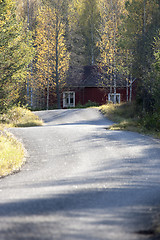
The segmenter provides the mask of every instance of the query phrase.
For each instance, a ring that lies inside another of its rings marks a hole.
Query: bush
[[[93,102],[89,100],[89,101],[83,106],[87,108],[88,107],[94,107],[99,106],[99,104],[95,102]]]
[[[149,130],[153,130],[159,132],[160,130],[160,113],[155,113],[151,114],[146,114],[141,120],[142,125],[147,129]]]

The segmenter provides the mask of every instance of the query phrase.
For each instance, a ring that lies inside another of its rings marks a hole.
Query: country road
[[[159,240],[160,236],[152,234],[153,227],[160,218],[160,141],[136,133],[119,131],[111,131],[107,129],[111,122],[104,118],[97,109],[78,109],[43,111],[35,113],[44,120],[44,126],[38,127],[12,129],[10,130],[17,138],[21,139],[27,151],[26,162],[19,173],[0,179],[0,240],[142,240]]]

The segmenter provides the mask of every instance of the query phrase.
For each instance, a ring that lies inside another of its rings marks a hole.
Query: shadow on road
[[[72,155],[81,157],[81,164],[85,163],[87,156],[92,165],[89,172],[84,168],[82,172],[77,171],[77,175],[73,175],[72,177],[60,175],[59,179],[49,180],[46,178],[37,182],[25,182],[22,186],[26,189],[31,189],[35,192],[41,193],[40,197],[30,197],[24,196],[24,198],[11,200],[6,199],[6,203],[0,203],[0,240],[7,240],[93,240],[139,240],[143,239],[148,240],[160,239],[151,228],[153,224],[153,219],[160,211],[160,187],[159,176],[160,162],[159,158],[160,154],[160,147],[159,143],[136,133],[131,133],[119,131],[110,131],[102,129],[98,132],[95,127],[92,131],[85,131],[81,129],[79,131],[84,131],[84,135],[78,135],[77,130],[74,133],[73,139],[69,138],[72,132],[66,128],[62,128],[53,146],[52,142],[48,136],[54,135],[55,131],[51,126],[73,126],[77,125],[104,126],[110,123],[102,118],[92,119],[92,111],[82,110],[83,114],[89,114],[88,120],[76,116],[77,110],[57,111],[51,112],[45,117],[43,112],[39,114],[48,125],[49,132],[45,140],[45,148],[41,137],[45,132],[45,127],[41,127],[34,130],[34,136],[38,137],[38,145],[34,145],[33,136],[33,129],[29,136],[29,130],[24,130],[28,137],[27,141],[33,152],[32,164],[37,165],[37,162],[41,169],[47,169],[49,163],[41,161],[47,152],[48,156],[48,162],[58,159],[57,168],[65,172],[65,168],[62,164],[65,158],[69,162]],[[37,146],[40,153],[39,159],[36,158],[35,148],[37,151]],[[78,159],[75,163],[72,158],[72,165],[78,166]],[[52,165],[52,175],[56,174],[56,170]],[[119,154],[119,159],[115,153],[115,148]],[[57,143],[61,135],[63,140]],[[89,159],[91,151],[93,159]],[[5,190],[1,183],[1,191]],[[87,153],[84,152],[85,148],[87,144]],[[95,152],[98,147],[100,152]],[[102,155],[99,161],[99,154]],[[9,221],[9,225],[5,224]],[[74,121],[71,120],[73,116]]]

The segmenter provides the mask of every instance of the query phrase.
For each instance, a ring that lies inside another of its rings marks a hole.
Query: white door
[[[75,107],[75,92],[71,91],[66,91],[68,92],[63,92],[63,108]]]
[[[114,93],[111,94],[110,92],[108,95],[108,102],[113,102],[114,104]],[[119,103],[119,105],[121,100],[120,97],[120,93],[116,93],[116,103]]]

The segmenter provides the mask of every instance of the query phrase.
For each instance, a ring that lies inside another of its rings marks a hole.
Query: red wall
[[[101,88],[91,87],[87,87],[89,88],[77,89],[76,92],[76,105],[79,104],[85,105],[88,101],[95,102],[99,104],[100,105],[107,103],[108,99],[108,93],[110,93],[110,89],[108,88],[105,89]],[[121,94],[121,102],[126,102],[127,98],[126,93],[126,88],[118,88],[117,87],[116,92]],[[135,89],[133,89],[132,96],[132,100],[135,99]],[[130,91],[130,89],[128,93],[129,95]]]
[[[84,105],[89,102],[87,101],[95,102],[99,104],[105,104],[106,102],[107,97],[106,92],[102,89],[98,88],[94,88],[94,87],[92,88],[88,88],[80,89],[76,91],[76,105],[80,103],[80,104]]]

